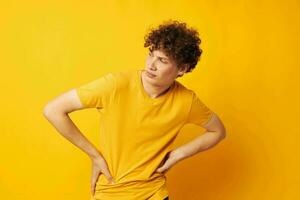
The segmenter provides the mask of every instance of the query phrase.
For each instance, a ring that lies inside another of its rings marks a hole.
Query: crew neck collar
[[[163,94],[159,96],[154,98],[149,96],[147,92],[145,91],[142,80],[142,71],[144,70],[138,69],[136,75],[136,79],[138,86],[138,87],[140,90],[144,99],[149,102],[155,103],[160,102],[167,98],[173,90],[175,84],[175,80],[173,83],[167,91]]]

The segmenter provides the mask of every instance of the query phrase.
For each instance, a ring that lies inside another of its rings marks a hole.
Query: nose
[[[156,71],[155,63],[155,59],[152,59],[150,62],[150,66],[149,64],[150,70],[155,71]]]
[[[150,70],[155,71],[156,71],[156,68],[152,65],[150,65]]]

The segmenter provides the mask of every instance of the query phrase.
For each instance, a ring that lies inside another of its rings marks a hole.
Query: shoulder
[[[136,76],[137,70],[131,69],[126,69],[128,70],[124,70],[111,72],[109,73],[111,74],[117,79],[119,80],[120,79],[122,80],[131,79],[135,74]]]
[[[175,85],[177,93],[182,96],[182,95],[187,98],[192,98],[194,93],[194,91],[188,88],[184,85],[176,80],[175,81]]]
[[[129,86],[129,84],[133,82],[135,79],[137,75],[138,71],[135,69],[125,69],[127,70],[122,70],[109,73],[114,77],[116,84],[117,88],[119,89],[123,89]]]

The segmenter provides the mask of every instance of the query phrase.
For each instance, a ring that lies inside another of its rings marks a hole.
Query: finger
[[[166,168],[163,167],[159,168],[155,171],[157,172],[160,173],[163,173],[165,169]]]
[[[161,169],[157,172],[159,173],[163,173],[164,174],[171,168],[163,168],[165,169]]]
[[[94,184],[91,184],[91,193],[93,196],[95,192],[95,188]]]
[[[101,173],[100,172],[96,173],[94,172],[91,179],[91,193],[94,194],[95,192],[96,183]]]
[[[92,181],[91,186],[91,192],[94,196],[95,190],[95,183],[96,182]]]
[[[158,168],[157,169],[156,171],[160,173],[162,173],[166,171],[172,166],[171,161],[170,159],[167,159],[164,164],[164,165]]]
[[[91,186],[91,192],[94,196],[95,192],[97,183],[97,179],[94,181],[92,181]]]
[[[92,185],[91,190],[91,194],[94,195],[95,193],[95,189]]]
[[[106,176],[107,180],[111,183],[115,183],[115,182],[108,169],[106,168],[103,169],[103,174]]]

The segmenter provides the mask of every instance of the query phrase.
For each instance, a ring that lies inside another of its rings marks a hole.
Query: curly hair
[[[166,20],[156,28],[150,28],[148,33],[144,37],[145,42],[144,43],[144,47],[149,47],[149,51],[158,50],[162,50],[166,55],[174,60],[177,65],[177,69],[182,69],[186,64],[188,68],[186,72],[191,72],[195,67],[200,57],[202,50],[199,46],[202,40],[199,38],[199,34],[195,28],[187,27],[186,23],[175,20]]]

